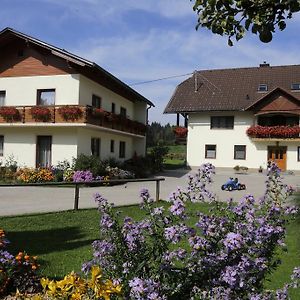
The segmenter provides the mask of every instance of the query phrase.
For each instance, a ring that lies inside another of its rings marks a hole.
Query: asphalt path
[[[27,214],[68,210],[73,209],[74,203],[74,187],[0,187],[0,216],[18,215]],[[232,171],[228,170],[217,170],[214,181],[211,185],[210,189],[215,192],[219,200],[225,200],[231,198],[237,201],[247,194],[251,194],[257,199],[264,194],[266,175],[260,173],[236,174]],[[79,208],[90,208],[97,207],[93,199],[93,195],[98,192],[111,202],[115,203],[116,206],[130,205],[140,203],[139,192],[142,188],[147,188],[154,199],[155,195],[156,182],[142,182],[140,183],[129,183],[115,186],[93,187],[88,187],[80,188]],[[194,171],[180,170],[162,172],[158,177],[164,177],[166,180],[160,183],[160,198],[164,200],[168,199],[170,194],[179,187],[186,188],[187,176],[188,172],[194,173]],[[227,181],[229,177],[238,177],[239,181],[245,184],[247,188],[245,191],[234,191],[230,192],[221,190],[221,185]],[[283,174],[284,182],[294,187],[300,186],[300,175],[295,175]]]

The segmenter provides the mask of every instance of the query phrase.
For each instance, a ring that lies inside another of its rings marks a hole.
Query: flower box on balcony
[[[41,121],[46,122],[50,121],[51,117],[51,113],[50,109],[46,107],[36,106],[37,107],[32,107],[30,110],[30,112],[32,116],[35,121]]]
[[[187,128],[178,126],[173,128],[173,132],[174,132],[177,138],[186,138],[188,130]]]
[[[259,126],[251,126],[251,127],[247,129],[247,135],[252,138],[282,138],[284,139],[299,138],[300,131],[300,127],[298,125],[292,126],[261,126],[257,125]]]
[[[81,107],[73,106],[63,106],[58,109],[59,114],[61,115],[64,120],[69,121],[74,121],[80,119],[82,116],[82,110],[79,108]]]
[[[8,107],[0,107],[0,114],[6,122],[8,122],[19,121],[21,118],[19,111],[19,110],[14,107],[10,107],[6,106]]]
[[[92,115],[96,117],[106,117],[110,115],[110,112],[108,112],[104,110],[101,108],[92,108]]]

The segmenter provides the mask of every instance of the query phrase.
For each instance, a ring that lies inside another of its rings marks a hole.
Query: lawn
[[[186,163],[186,146],[184,145],[175,145],[173,146],[168,146],[169,150],[169,151],[165,158],[164,159],[164,165],[165,169],[176,169],[185,167]]]
[[[97,210],[93,209],[88,210],[72,211],[64,212],[21,216],[17,217],[1,217],[1,227],[6,231],[8,239],[11,241],[10,250],[14,253],[25,250],[30,254],[39,256],[40,269],[43,276],[47,276],[53,278],[61,278],[67,273],[73,270],[80,271],[82,263],[90,259],[92,254],[91,247],[91,242],[98,238],[98,232],[99,216]],[[282,254],[282,264],[270,278],[270,281],[265,284],[267,288],[275,288],[282,287],[283,283],[287,282],[294,266],[300,265],[300,233],[299,229],[300,221],[300,214],[288,227],[288,233],[286,242],[288,246],[289,252]],[[127,215],[139,220],[143,217],[143,213],[138,206],[121,207],[120,219]],[[190,205],[189,210],[194,211],[198,209],[205,213],[209,210],[209,204],[196,204],[196,207]],[[294,293],[295,299],[298,299]]]

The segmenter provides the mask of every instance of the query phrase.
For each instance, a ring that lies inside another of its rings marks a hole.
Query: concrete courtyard
[[[68,187],[2,187],[0,193],[0,216],[18,215],[34,213],[68,210],[73,209],[74,201],[74,188]],[[236,201],[240,199],[246,194],[252,194],[257,198],[263,195],[265,188],[266,175],[261,173],[235,174],[230,170],[217,169],[214,177],[214,181],[211,185],[211,190],[215,192],[220,200],[225,200],[231,197]],[[96,207],[93,198],[93,194],[97,191],[111,202],[113,202],[118,206],[136,204],[140,202],[139,195],[139,191],[143,188],[148,188],[152,196],[155,197],[155,192],[156,182],[142,182],[140,183],[129,183],[115,186],[80,188],[79,208],[89,208]],[[186,188],[187,176],[189,172],[194,173],[194,171],[182,170],[175,170],[161,173],[159,177],[164,177],[165,181],[161,182],[160,187],[160,199],[168,199],[170,194],[179,187]],[[221,190],[221,185],[227,181],[229,177],[238,177],[239,181],[247,185],[246,191],[236,191],[230,192]],[[294,187],[299,187],[300,183],[300,175],[295,175],[283,174],[284,182]]]

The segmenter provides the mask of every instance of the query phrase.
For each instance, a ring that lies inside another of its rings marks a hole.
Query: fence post
[[[74,210],[78,210],[79,204],[79,185],[77,184],[75,184],[75,193],[74,206]]]
[[[159,201],[160,199],[159,200],[160,196],[160,180],[156,180],[156,201]]]

